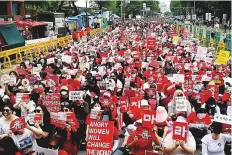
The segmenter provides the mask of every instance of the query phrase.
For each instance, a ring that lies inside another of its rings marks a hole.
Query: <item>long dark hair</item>
[[[49,127],[51,123],[50,122],[50,114],[46,107],[47,106],[42,105],[38,105],[37,107],[41,107],[41,108],[43,112],[43,120],[44,126],[48,127],[48,125]]]

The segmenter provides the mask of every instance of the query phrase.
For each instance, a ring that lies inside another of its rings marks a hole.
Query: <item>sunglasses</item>
[[[39,113],[43,110],[34,110],[34,113]]]
[[[8,112],[11,110],[9,109],[3,109],[3,113],[4,111]]]
[[[181,97],[183,96],[183,94],[179,94],[176,96]]]
[[[69,109],[63,109],[62,112],[69,112]]]

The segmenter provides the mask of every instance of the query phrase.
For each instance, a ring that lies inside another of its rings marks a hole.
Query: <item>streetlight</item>
[[[143,3],[143,19],[144,17],[144,12],[146,7],[146,3]]]

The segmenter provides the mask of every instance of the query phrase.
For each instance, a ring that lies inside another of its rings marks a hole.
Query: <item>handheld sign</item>
[[[16,103],[18,103],[22,101],[25,102],[29,102],[30,99],[29,94],[30,93],[17,93],[16,96]]]
[[[48,58],[47,61],[48,66],[50,64],[56,63],[55,62],[55,60],[53,56],[52,58]]]
[[[185,80],[183,79],[185,78],[184,74],[173,74],[173,82],[177,83],[181,83],[179,82],[184,83]]]
[[[176,105],[176,111],[187,111],[187,106],[185,97],[175,97]]]
[[[188,127],[188,123],[184,122],[174,122],[173,125],[173,140],[181,140],[186,142],[187,141]]]
[[[52,94],[48,94],[44,95],[41,96],[42,104],[46,106],[49,112],[59,112],[60,110],[60,94],[56,93]]]
[[[26,127],[26,123],[23,117],[20,117],[14,120],[10,123],[10,129],[13,133],[19,131],[17,130],[21,130],[25,128]]]
[[[154,49],[156,44],[156,39],[154,38],[147,38],[147,48],[150,49]]]
[[[114,122],[110,121],[91,121],[89,125],[89,127],[87,141],[86,155],[98,155],[96,154],[103,155],[111,155],[112,151],[113,143],[112,144],[113,139],[114,127]]]
[[[199,60],[204,60],[207,55],[207,47],[203,47],[199,46],[197,49],[196,59]]]
[[[72,100],[83,100],[83,96],[84,92],[82,91],[69,91],[69,99]]]
[[[228,51],[226,51],[220,50],[218,57],[216,60],[216,63],[219,64],[226,64],[230,56],[230,52]]]
[[[232,125],[232,117],[231,116],[219,114],[215,113],[214,117],[214,121],[217,122],[221,123],[226,124]]]
[[[62,62],[64,62],[70,64],[72,61],[72,56],[68,55],[62,55]]]
[[[144,110],[143,113],[142,122],[142,126],[147,128],[152,129],[154,127],[156,120],[156,111],[148,110]]]
[[[33,145],[35,151],[35,155],[58,155],[58,148],[57,150],[42,148],[44,147],[40,147],[36,145],[35,146]]]

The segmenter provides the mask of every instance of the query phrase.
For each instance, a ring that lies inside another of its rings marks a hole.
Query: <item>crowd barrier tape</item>
[[[16,48],[0,52],[0,58],[3,58],[3,68],[13,69],[12,68],[12,62],[10,56],[16,55],[15,56],[15,63],[19,64],[19,63],[23,62],[23,58],[27,59],[28,60],[32,60],[37,57],[37,59],[40,55],[41,54],[47,55],[49,49],[55,49],[59,46],[61,46],[63,47],[69,44],[73,39],[72,40],[72,35],[69,35],[64,37],[48,40],[50,41],[41,42],[34,44],[28,45],[21,47]],[[96,28],[98,29],[93,29],[89,32],[91,36],[96,34],[97,33],[102,32],[102,29],[100,28]],[[87,35],[87,33],[85,30],[84,35]],[[80,40],[80,35],[79,38]]]

